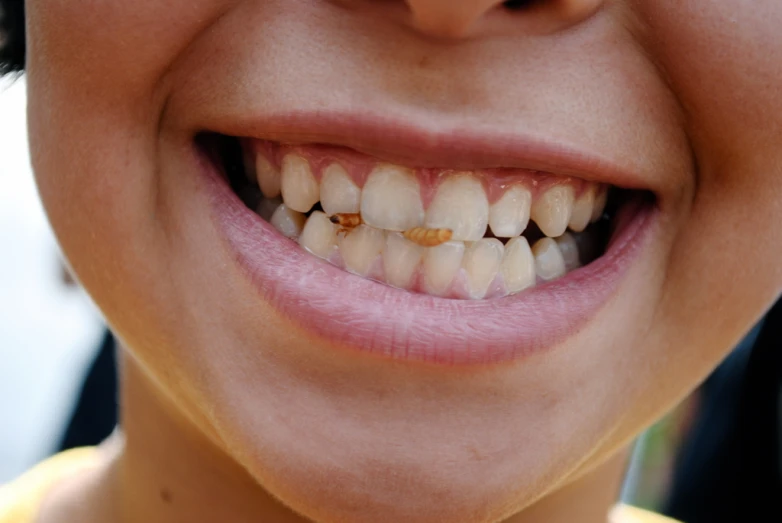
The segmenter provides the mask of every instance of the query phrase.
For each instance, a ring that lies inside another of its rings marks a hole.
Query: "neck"
[[[85,506],[101,507],[102,516],[88,520],[118,523],[195,523],[219,521],[273,521],[277,523],[303,523],[307,521],[282,505],[267,492],[237,463],[181,414],[131,357],[124,356],[122,368],[122,419],[123,435],[113,442],[108,465],[100,472],[102,479],[90,482],[95,488],[87,495],[104,502],[81,504]],[[584,523],[605,523],[609,509],[616,501],[625,461],[622,454],[509,519],[505,523],[555,523],[577,521]]]

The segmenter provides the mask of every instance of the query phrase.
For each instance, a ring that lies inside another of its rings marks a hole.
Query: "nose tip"
[[[436,38],[455,39],[466,37],[479,20],[491,11],[500,8],[505,8],[508,16],[521,16],[536,17],[540,23],[557,27],[572,25],[594,13],[605,0],[436,0],[406,0],[412,14],[415,26],[420,32]]]

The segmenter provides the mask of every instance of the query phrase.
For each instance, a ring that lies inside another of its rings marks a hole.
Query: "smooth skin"
[[[34,169],[44,204],[69,263],[122,341],[122,432],[103,447],[105,465],[58,487],[48,499],[40,523],[79,522],[325,521],[604,522],[622,476],[622,448],[696,386],[775,300],[781,291],[782,155],[782,4],[776,0],[551,0],[513,12],[490,0],[203,0],[137,1],[27,0],[29,124]],[[510,364],[460,370],[392,362],[343,350],[313,336],[266,303],[225,248],[208,210],[210,201],[196,183],[190,144],[196,131],[236,121],[249,136],[264,137],[263,116],[273,110],[348,109],[358,104],[380,114],[397,114],[432,129],[459,124],[580,141],[599,153],[633,166],[635,184],[655,192],[660,213],[643,250],[609,303],[580,330],[546,353]]]

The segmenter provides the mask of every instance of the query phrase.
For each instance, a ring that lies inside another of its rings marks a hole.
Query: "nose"
[[[406,0],[411,11],[416,28],[423,33],[438,38],[456,39],[466,37],[477,22],[494,11],[502,10],[507,12],[508,16],[533,16],[545,23],[559,26],[572,25],[594,13],[605,0],[431,0]]]

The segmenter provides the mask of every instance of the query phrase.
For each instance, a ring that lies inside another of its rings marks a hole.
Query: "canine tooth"
[[[563,234],[566,229],[571,216],[574,199],[574,191],[572,187],[568,185],[558,185],[548,189],[544,193],[539,196],[532,206],[531,213],[532,218],[544,234],[550,237],[557,237]]]
[[[402,231],[422,225],[424,218],[424,211],[420,193],[420,185],[414,174],[409,170],[389,164],[381,164],[374,168],[365,182],[361,196],[361,213],[364,220],[370,226],[382,229],[397,231]]]
[[[386,239],[383,251],[383,258],[385,274],[385,282],[393,286],[406,289],[410,288],[416,269],[422,260],[424,248],[409,240],[400,233],[396,232],[390,232],[386,234]]]
[[[489,213],[489,204],[482,183],[478,179],[466,174],[450,176],[440,184],[426,214],[425,227],[435,229],[451,229],[453,233],[452,240],[477,241],[483,237],[487,229]]]
[[[489,215],[489,224],[491,229],[495,236],[503,238],[511,238],[520,235],[525,230],[529,220],[531,203],[532,197],[530,192],[525,188],[519,185],[514,185],[505,191],[501,198],[491,205]]]
[[[534,286],[536,279],[535,259],[532,253],[532,251],[526,238],[520,236],[511,239],[505,246],[505,251],[500,270],[503,276],[504,282],[508,293],[516,293],[529,287]]]
[[[293,210],[304,213],[308,212],[312,207],[320,198],[318,183],[313,175],[308,161],[300,155],[294,154],[289,154],[284,157],[282,164],[281,191],[284,203]]]
[[[302,231],[307,220],[304,214],[292,210],[284,204],[280,204],[272,215],[270,222],[280,233],[289,238],[293,239],[298,238]]]
[[[307,220],[303,230],[299,238],[299,243],[302,247],[318,257],[328,259],[335,250],[337,246],[337,242],[336,227],[323,212],[315,211]]]
[[[466,250],[463,257],[462,265],[467,277],[467,285],[470,298],[475,299],[480,299],[484,297],[488,289],[498,272],[503,258],[504,247],[501,241],[495,238],[485,238],[471,244]]]
[[[595,222],[602,218],[605,208],[607,201],[608,191],[607,187],[604,186],[597,189],[597,193],[595,199],[594,206],[591,218],[591,222]]]
[[[384,234],[381,230],[365,225],[361,225],[351,231],[339,237],[339,246],[340,252],[347,269],[362,276],[368,275],[372,267],[373,263],[382,250],[385,242]]]
[[[580,267],[581,265],[578,245],[574,236],[568,233],[566,233],[555,239],[564,260],[566,269],[568,272]]]
[[[595,185],[590,185],[575,201],[568,227],[575,232],[582,232],[588,225],[591,219],[593,213],[595,200]]]
[[[361,190],[352,180],[345,169],[338,164],[331,164],[324,170],[320,187],[320,197],[321,205],[325,213],[329,215],[333,215],[339,213],[358,213],[361,199]]]
[[[565,261],[559,248],[555,240],[549,237],[545,237],[538,241],[532,248],[532,252],[535,257],[536,271],[537,276],[547,281],[555,279],[566,274],[566,270]]]
[[[423,256],[424,286],[428,293],[439,295],[447,291],[460,268],[465,249],[464,243],[460,241],[450,241],[435,247],[426,248]]]
[[[255,161],[255,168],[257,181],[263,195],[269,199],[278,197],[281,193],[281,176],[280,171],[263,156],[258,154]]]

